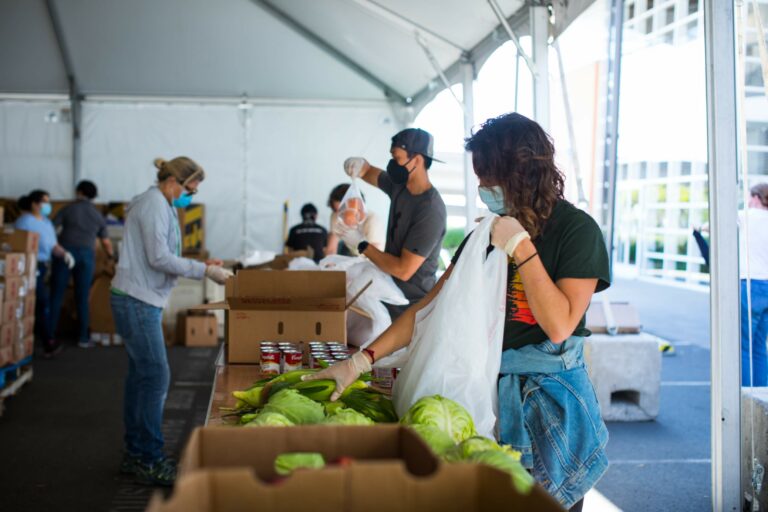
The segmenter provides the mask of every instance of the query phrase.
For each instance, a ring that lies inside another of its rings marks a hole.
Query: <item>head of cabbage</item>
[[[325,461],[321,453],[301,452],[285,453],[275,458],[274,467],[277,474],[284,476],[289,475],[299,469],[320,469],[325,467]]]
[[[245,425],[247,427],[276,426],[292,426],[296,425],[292,421],[282,414],[274,411],[265,411],[256,415],[256,417]]]
[[[323,406],[317,402],[300,394],[297,390],[289,389],[285,389],[271,396],[268,403],[263,409],[261,414],[269,412],[275,412],[282,415],[295,424],[311,424],[320,423],[325,418]]]
[[[430,425],[426,425],[416,424],[409,427],[413,429],[432,450],[438,456],[443,457],[452,450],[455,446],[453,439],[446,433],[434,426]]]
[[[456,402],[438,395],[421,398],[411,407],[406,415],[401,419],[401,423],[407,425],[430,425],[446,433],[457,443],[476,435],[474,423],[471,416],[466,409]]]
[[[456,446],[447,454],[447,458],[452,461],[457,461],[468,460],[476,453],[486,451],[497,451],[504,452],[512,456],[516,460],[520,460],[521,454],[517,451],[506,445],[501,445],[490,439],[480,436],[474,436],[465,440]]]
[[[519,454],[509,453],[505,451],[496,450],[476,451],[466,459],[467,461],[491,466],[507,473],[511,476],[512,482],[516,489],[523,494],[528,494],[534,485],[534,481],[532,476],[522,465],[519,461]]]
[[[352,409],[343,408],[337,410],[335,413],[329,416],[324,420],[323,424],[352,425],[372,425],[375,423],[370,418]]]

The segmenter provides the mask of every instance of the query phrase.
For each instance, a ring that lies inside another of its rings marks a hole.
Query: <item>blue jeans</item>
[[[148,304],[129,296],[112,293],[111,298],[112,311],[117,331],[122,337],[129,357],[129,368],[125,383],[124,400],[124,409],[125,447],[128,454],[140,457],[145,463],[151,463],[163,457],[164,440],[161,429],[164,405],[170,381],[170,372],[161,324],[162,309]]]
[[[95,252],[93,248],[85,247],[64,247],[75,257],[75,266],[72,270],[74,281],[75,300],[79,322],[79,331],[78,336],[80,342],[89,342],[89,292],[93,277],[95,261]],[[53,258],[52,271],[50,284],[51,288],[50,317],[49,332],[55,337],[61,310],[62,301],[70,278],[70,271],[62,258]]]
[[[50,300],[48,287],[46,281],[47,273],[50,262],[37,262],[36,288],[35,319],[34,329],[36,333],[42,340],[45,350],[48,351],[52,349],[51,340],[52,336],[49,330],[49,321],[50,313],[49,302]]]
[[[746,280],[741,280],[741,341],[742,363],[742,386],[768,386],[768,353],[766,347],[766,340],[768,336],[768,280],[751,280],[752,346],[751,354],[752,362],[752,374],[750,380],[749,316],[748,316]]]

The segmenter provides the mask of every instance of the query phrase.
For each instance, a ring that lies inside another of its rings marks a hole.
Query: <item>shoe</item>
[[[164,457],[150,464],[140,463],[137,468],[135,475],[137,483],[145,485],[172,487],[175,481],[176,475],[176,462],[171,459]]]
[[[94,343],[88,340],[86,341],[82,341],[78,342],[78,347],[80,348],[89,349],[87,348],[92,348],[95,346]]]
[[[140,457],[136,455],[125,453],[122,460],[120,467],[120,473],[126,475],[135,475],[141,463]]]
[[[63,345],[53,340],[52,340],[44,347],[43,357],[47,359],[53,358],[60,354],[64,349]]]

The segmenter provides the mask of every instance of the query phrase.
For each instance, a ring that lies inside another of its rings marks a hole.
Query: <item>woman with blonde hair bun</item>
[[[169,161],[159,158],[154,161],[157,172],[157,183],[131,201],[127,208],[123,242],[115,277],[112,282],[111,304],[117,331],[124,340],[129,358],[129,367],[125,385],[124,404],[125,451],[120,470],[125,474],[134,475],[140,483],[170,486],[175,481],[176,465],[163,453],[162,417],[170,376],[161,322],[163,309],[178,277],[202,279],[206,276],[222,285],[232,273],[222,268],[221,260],[199,261],[181,257],[182,239],[176,208],[186,208],[206,175],[202,167],[188,157],[178,157]]]

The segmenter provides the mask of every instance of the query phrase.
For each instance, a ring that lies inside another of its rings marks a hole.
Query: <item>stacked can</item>
[[[316,341],[310,341],[309,343],[310,355],[309,360],[311,368],[316,369],[334,364],[336,360],[334,358],[331,348],[335,344]]]
[[[263,374],[270,375],[276,375],[280,373],[281,369],[281,353],[276,343],[264,341],[260,345],[260,350],[261,354],[260,358],[261,370]]]
[[[383,368],[373,367],[372,373],[376,386],[385,389],[392,389],[395,381],[400,371],[400,368]]]

